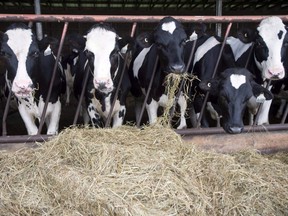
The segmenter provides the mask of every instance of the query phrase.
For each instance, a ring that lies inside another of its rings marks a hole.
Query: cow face
[[[217,98],[217,104],[221,111],[222,117],[222,125],[224,130],[228,133],[234,134],[242,132],[244,126],[243,121],[243,116],[246,106],[249,106],[250,99],[263,94],[266,100],[272,99],[273,95],[266,89],[253,81],[251,73],[247,70],[243,68],[230,68],[222,72],[220,76],[207,82],[201,82],[199,85],[200,88],[205,91],[210,91],[211,96]]]
[[[147,40],[146,46],[153,44],[157,46],[159,59],[162,66],[163,71],[167,73],[183,73],[185,69],[184,59],[183,58],[184,46],[187,39],[187,35],[184,30],[183,25],[175,19],[171,17],[164,17],[160,22],[156,28],[151,36]]]
[[[276,80],[284,78],[285,74],[285,69],[283,63],[285,59],[287,54],[288,44],[288,39],[287,28],[279,17],[269,17],[262,20],[258,27],[256,32],[254,33],[249,32],[249,34],[245,33],[239,35],[246,35],[246,41],[248,36],[253,38],[248,40],[255,41],[255,49],[254,56],[256,64],[259,70],[262,71],[262,78],[267,79]],[[242,36],[238,38],[242,41]]]
[[[114,89],[113,80],[117,74],[119,65],[119,52],[120,50],[118,44],[118,37],[114,30],[109,26],[102,24],[98,24],[92,27],[86,36],[86,42],[85,49],[84,53],[85,53],[94,76],[93,81],[94,87],[101,92],[106,93],[110,93]]]
[[[6,32],[1,34],[1,46],[0,51],[1,57],[5,60],[7,71],[7,81],[10,86],[12,82],[12,91],[16,97],[27,97],[32,93],[33,89],[33,82],[31,78],[36,66],[37,61],[39,53],[38,45],[34,36],[32,32],[28,27],[23,24],[13,24]]]

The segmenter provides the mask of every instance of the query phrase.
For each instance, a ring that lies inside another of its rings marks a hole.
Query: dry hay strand
[[[165,92],[167,96],[167,102],[163,112],[163,116],[159,117],[157,123],[162,125],[166,127],[171,127],[170,117],[171,113],[170,114],[171,109],[173,106],[175,101],[175,97],[179,90],[179,87],[182,80],[184,80],[184,81],[186,85],[184,85],[182,90],[182,94],[187,100],[188,98],[187,94],[189,90],[189,86],[186,81],[192,82],[194,78],[195,77],[188,76],[188,74],[187,73],[183,74],[177,74],[169,73],[165,78],[164,87],[165,85]],[[179,117],[180,115],[176,113],[174,113],[175,115]]]
[[[283,163],[278,159],[268,158],[251,151],[228,155],[198,150],[191,144],[183,143],[181,137],[172,130],[159,125],[151,127],[146,127],[141,130],[134,127],[127,126],[115,129],[68,128],[52,140],[35,149],[13,152],[0,152],[1,174],[0,215],[138,215],[267,215],[287,215],[288,201],[288,186],[287,163]]]

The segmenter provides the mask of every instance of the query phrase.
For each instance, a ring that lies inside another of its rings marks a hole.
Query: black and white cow
[[[55,61],[55,57],[49,45],[41,53],[35,37],[31,29],[24,24],[20,23],[10,25],[5,33],[1,33],[0,37],[1,44],[0,51],[1,57],[5,61],[6,73],[6,84],[18,101],[18,110],[23,120],[29,135],[33,135],[37,134],[38,128],[35,123],[35,119],[39,119],[42,113],[44,101],[45,101],[48,87],[51,77]],[[61,106],[58,95],[61,83],[56,77],[56,79],[46,114],[47,134],[58,134],[58,126],[61,108]],[[39,107],[36,102],[39,100]]]
[[[190,118],[193,127],[197,127],[196,123],[198,119],[200,112],[204,102],[205,92],[203,92],[199,86],[200,81],[206,81],[211,79],[213,75],[220,52],[222,45],[223,40],[219,37],[215,36],[211,36],[205,32],[206,28],[201,24],[201,28],[197,27],[197,29],[192,31],[190,39],[185,46],[185,62],[187,62],[191,54],[191,49],[196,39],[195,52],[188,70],[191,73],[198,78],[192,81],[192,86],[189,95],[191,97],[189,107]],[[227,54],[225,53],[229,53],[229,47],[224,46],[224,49],[228,48],[228,52],[227,50],[220,59],[216,74],[223,71],[227,68],[231,67],[235,64],[233,56]],[[206,112],[204,112],[201,121],[201,127],[208,127],[209,125],[208,117]],[[211,106],[210,102],[207,103],[207,108],[213,116],[216,120],[219,116],[214,110]],[[213,115],[211,112],[213,109]],[[195,26],[191,27],[194,29]]]
[[[214,79],[203,81],[198,86],[204,91],[209,91],[212,99],[217,106],[217,110],[219,114],[223,116],[221,119],[223,129],[228,133],[234,134],[241,133],[244,127],[243,120],[243,115],[247,106],[250,112],[255,114],[257,106],[252,100],[262,95],[263,99],[270,100],[273,98],[273,94],[268,90],[255,82],[251,73],[247,69],[243,68],[229,68],[224,71],[218,74]]]
[[[98,23],[93,26],[84,37],[85,41],[85,48],[79,54],[79,58],[76,65],[76,74],[74,82],[74,92],[76,97],[79,98],[83,85],[83,80],[85,72],[89,72],[88,82],[85,91],[85,96],[86,106],[92,125],[98,127],[102,125],[102,119],[106,120],[111,108],[111,104],[115,94],[124,65],[124,62],[120,50],[127,42],[126,38],[122,39],[117,35],[115,29],[109,25],[104,23]],[[126,98],[131,86],[127,71],[125,71],[119,94],[116,101],[112,114],[113,120],[113,128],[122,125],[126,112]]]
[[[183,54],[185,43],[187,39],[187,35],[181,23],[172,17],[164,17],[151,34],[142,35],[138,36],[146,39],[142,40],[136,39],[136,49],[133,54],[132,61],[129,69],[129,73],[132,85],[132,95],[139,99],[144,94],[145,96],[150,82],[157,55],[159,58],[159,63],[157,68],[152,86],[152,88],[147,101],[146,108],[150,124],[155,123],[157,119],[157,111],[160,106],[165,107],[167,103],[168,98],[165,92],[164,82],[166,75],[170,73],[181,74],[185,71],[184,55]],[[185,97],[181,95],[178,102],[181,114],[179,127],[177,129],[186,128],[185,112],[187,107]]]
[[[260,84],[266,83],[269,80],[279,80],[285,78],[288,69],[286,61],[287,62],[288,37],[287,28],[279,17],[273,17],[275,16],[263,19],[258,26],[256,30],[247,30],[239,31],[238,38],[231,37],[226,41],[232,48],[237,66],[245,66],[243,61],[248,55],[252,46],[251,47],[253,41],[254,43],[252,54],[253,60],[248,63],[248,68],[254,75],[256,81]],[[261,110],[257,124],[260,125],[265,124],[269,124],[269,112],[272,100],[265,101]],[[272,85],[268,87],[271,89]]]
[[[67,35],[64,41],[63,48],[61,54],[61,64],[63,68],[66,79],[66,98],[65,103],[67,107],[70,103],[70,99],[72,92],[73,89],[76,70],[75,67],[78,60],[79,55],[80,51],[83,51],[85,47],[85,43],[86,41],[83,37],[83,36],[77,33],[74,32]]]

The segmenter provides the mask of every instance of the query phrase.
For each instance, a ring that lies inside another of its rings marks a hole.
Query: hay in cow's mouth
[[[199,150],[193,145],[184,143],[179,135],[172,130],[159,125],[139,129],[128,126],[112,129],[70,128],[62,132],[56,137],[35,149],[13,152],[0,152],[0,177],[0,215],[169,215],[283,215],[287,214],[288,198],[288,166],[287,161],[262,156],[253,151],[248,151],[227,155]]]

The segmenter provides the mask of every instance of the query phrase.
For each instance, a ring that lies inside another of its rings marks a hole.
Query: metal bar
[[[42,23],[38,22],[36,24],[36,31],[37,39],[40,40],[44,37],[43,36]],[[34,0],[34,6],[35,14],[40,15],[41,13],[41,5],[40,0]]]
[[[229,34],[232,26],[232,21],[227,27],[224,39],[222,43],[222,45],[220,51],[215,67],[211,78],[214,78],[216,74],[220,61],[220,59],[221,59],[224,47],[226,45],[226,41]],[[200,127],[201,120],[204,112],[204,110],[206,106],[207,101],[209,96],[209,92],[207,92],[205,96],[203,104],[201,108],[200,114],[197,121],[197,127]]]
[[[281,124],[284,124],[286,120],[288,113],[288,105],[286,101],[286,108],[283,115],[281,120]]]
[[[141,110],[138,120],[136,124],[137,127],[140,127],[140,125],[144,111],[148,98],[149,97],[152,86],[152,82],[153,83],[157,68],[159,60],[159,56],[157,54],[156,58],[152,74],[151,78],[146,94]]]
[[[201,128],[181,129],[177,129],[174,131],[180,135],[199,135],[218,134],[224,134],[226,133],[222,127],[213,127],[209,128]],[[265,131],[265,132],[269,131],[270,132],[271,131],[288,130],[288,124],[272,124],[270,125],[258,125],[254,126],[248,125],[244,126],[243,133],[256,132],[261,132]]]
[[[117,15],[119,16],[113,15],[108,16],[106,15],[56,15],[58,14],[52,15],[45,15],[23,14],[0,14],[0,21],[7,21],[22,22],[26,21],[53,22],[119,22],[132,23],[136,22],[155,23],[159,21],[166,16],[135,16],[129,15],[125,16]],[[188,22],[218,23],[242,22],[258,22],[270,16],[172,16],[181,22],[187,23]],[[288,15],[278,15],[284,22],[288,22]]]
[[[89,74],[89,73],[91,70],[89,63],[88,61],[87,66],[85,70],[85,74],[83,82],[83,84],[80,96],[77,107],[73,122],[73,125],[76,125],[77,123],[77,122],[79,116],[82,103],[88,80]]]
[[[115,92],[115,93],[111,106],[110,110],[105,123],[105,127],[108,127],[110,125],[112,113],[118,96],[122,82],[124,75],[126,67],[128,60],[128,55],[125,56],[124,64],[122,69],[121,74],[117,88]],[[135,32],[137,24],[135,21],[132,26],[132,27],[130,35],[132,37],[134,37]]]
[[[3,114],[2,123],[2,136],[6,136],[7,134],[7,127],[6,122],[8,114],[9,108],[10,103],[12,94],[12,89],[8,87],[9,91],[8,97],[6,102],[5,109]]]
[[[14,135],[12,136],[7,136],[1,137],[0,135],[0,144],[7,143],[24,143],[37,142],[41,142],[49,140],[47,139],[54,137],[50,135],[35,135],[31,136],[27,135],[20,136]]]
[[[249,52],[247,60],[245,66],[245,68],[247,68],[251,59],[252,54],[253,52],[254,46],[254,42],[252,42],[251,48]]]
[[[222,5],[222,0],[217,0],[216,3],[216,16],[222,16],[222,7],[223,3]],[[222,31],[222,23],[216,23],[216,35],[220,37],[221,37]]]
[[[65,37],[68,27],[69,22],[65,22],[63,29],[61,38],[58,51],[55,62],[53,70],[53,72],[50,83],[48,91],[46,100],[43,109],[40,120],[38,131],[37,133],[38,135],[41,134],[41,133],[44,123],[45,118],[48,105],[48,103],[50,99],[51,94],[54,82],[56,75],[57,69],[59,62],[62,49]]]

